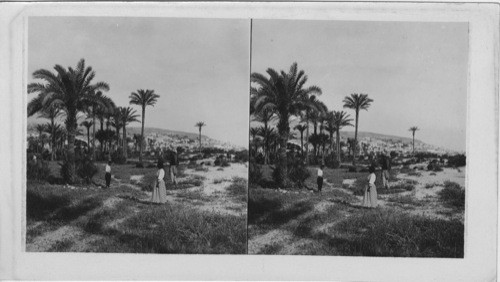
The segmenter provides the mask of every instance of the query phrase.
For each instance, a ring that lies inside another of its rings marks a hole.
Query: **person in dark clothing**
[[[178,161],[177,152],[174,150],[171,151],[169,163],[170,163],[170,174],[171,180],[174,185],[177,185],[177,180],[176,180]]]
[[[382,178],[382,185],[385,189],[389,189],[388,181],[389,177],[389,171],[391,167],[390,161],[390,157],[385,153],[381,155],[381,158],[380,163],[382,170],[381,176]]]
[[[322,164],[318,170],[317,174],[317,178],[318,192],[320,192],[322,191],[323,181],[323,173],[324,165]]]
[[[106,188],[108,188],[110,187],[111,175],[111,161],[108,161],[108,162],[105,167],[105,174]]]

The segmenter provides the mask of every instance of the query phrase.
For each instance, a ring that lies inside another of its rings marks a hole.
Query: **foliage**
[[[455,167],[461,167],[466,165],[466,158],[465,154],[456,154],[458,155],[450,156],[448,159],[448,166]]]
[[[253,161],[252,160],[249,164],[249,178],[248,180],[250,184],[260,184],[261,181],[263,176],[262,170],[260,165]]]
[[[443,170],[440,165],[436,164],[438,163],[432,163],[432,162],[428,164],[427,169],[430,171],[438,172],[443,171]]]
[[[40,180],[44,181],[48,179],[49,178],[51,174],[49,166],[47,161],[39,159],[38,158],[36,162],[32,160],[34,159],[33,158],[30,153],[28,156],[27,165],[27,179],[34,180]]]

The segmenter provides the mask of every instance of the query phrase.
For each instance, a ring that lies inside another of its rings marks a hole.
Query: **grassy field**
[[[96,185],[86,185],[68,186],[29,181],[27,187],[27,208],[26,251],[73,252],[163,253],[236,254],[246,253],[246,207],[247,187],[246,178],[238,177],[245,168],[240,164],[233,164],[217,174],[228,173],[227,181],[214,185],[210,175],[219,168],[209,166],[206,171],[199,171],[182,167],[179,179],[179,185],[175,186],[167,179],[167,204],[163,205],[150,204],[150,187],[156,173],[156,168],[137,168],[133,165],[113,165],[111,189],[103,189]],[[95,178],[95,182],[103,181],[102,167]],[[51,164],[52,173],[58,173],[58,164]]]
[[[405,173],[395,170],[391,171],[390,190],[379,189],[379,207],[375,209],[368,209],[361,206],[362,195],[358,191],[363,188],[366,182],[367,173],[350,173],[342,169],[324,169],[324,175],[327,182],[321,194],[308,189],[294,190],[281,190],[253,187],[249,190],[249,253],[256,254],[336,255],[357,256],[437,257],[463,257],[464,251],[463,195],[465,190],[457,183],[449,181],[425,188],[440,172],[435,177],[426,171],[419,172],[420,177],[413,172]],[[316,189],[315,177],[310,176],[306,182],[309,189]],[[352,185],[343,184],[343,179],[351,179]],[[452,179],[456,172],[446,171],[441,174],[448,173]],[[266,178],[270,174],[267,167],[263,169]],[[380,177],[378,173],[377,187],[381,187]],[[310,168],[311,175],[315,175],[316,168]]]

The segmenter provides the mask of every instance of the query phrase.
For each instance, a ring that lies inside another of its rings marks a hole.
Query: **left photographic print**
[[[180,18],[80,17],[28,17],[26,48],[26,71],[26,178],[25,251],[30,252],[72,252],[214,254],[247,254],[248,116],[249,106],[250,24],[249,20]]]

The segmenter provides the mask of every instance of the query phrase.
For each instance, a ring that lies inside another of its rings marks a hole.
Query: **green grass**
[[[248,189],[247,191],[248,184],[247,180],[243,178],[238,177],[234,177],[230,186],[228,186],[226,190],[227,190],[228,194],[235,199],[239,200],[238,201],[246,203],[247,201]]]
[[[79,229],[85,238],[93,238],[91,243],[82,251],[101,252],[153,253],[203,253],[226,254],[242,254],[246,252],[246,216],[237,216],[203,212],[190,208],[183,204],[152,205],[139,201],[145,196],[142,192],[125,186],[121,186],[106,190],[77,188],[73,190],[61,186],[28,182],[27,188],[27,243],[33,242],[35,238],[63,226],[68,226]],[[65,238],[53,244],[47,251],[61,252],[69,251],[76,243],[77,238]],[[104,201],[114,197],[115,205],[104,205]]]
[[[445,220],[413,215],[406,213],[398,206],[392,208],[364,209],[352,204],[360,202],[357,198],[338,189],[321,194],[315,193],[283,193],[270,189],[254,188],[249,191],[249,208],[248,219],[250,240],[273,230],[280,230],[288,235],[284,241],[279,243],[271,243],[258,250],[251,250],[263,254],[283,254],[285,245],[304,239],[301,243],[294,247],[294,253],[305,255],[377,256],[416,257],[463,257],[464,251],[464,226],[462,221],[455,219]],[[417,206],[423,204],[410,196],[400,196],[389,197],[389,201],[398,205]],[[319,202],[326,203],[325,199],[332,203],[323,212],[319,212],[313,208]]]
[[[446,257],[461,258],[464,254],[464,224],[457,220],[443,220],[411,215],[401,212],[395,212],[387,210],[371,210],[351,217],[339,223],[335,229],[335,236],[327,243],[342,255],[367,256],[391,256],[414,257]]]
[[[411,195],[396,195],[386,198],[386,201],[400,204],[405,205],[417,206],[421,206],[424,204],[416,199],[415,200],[415,196]]]

